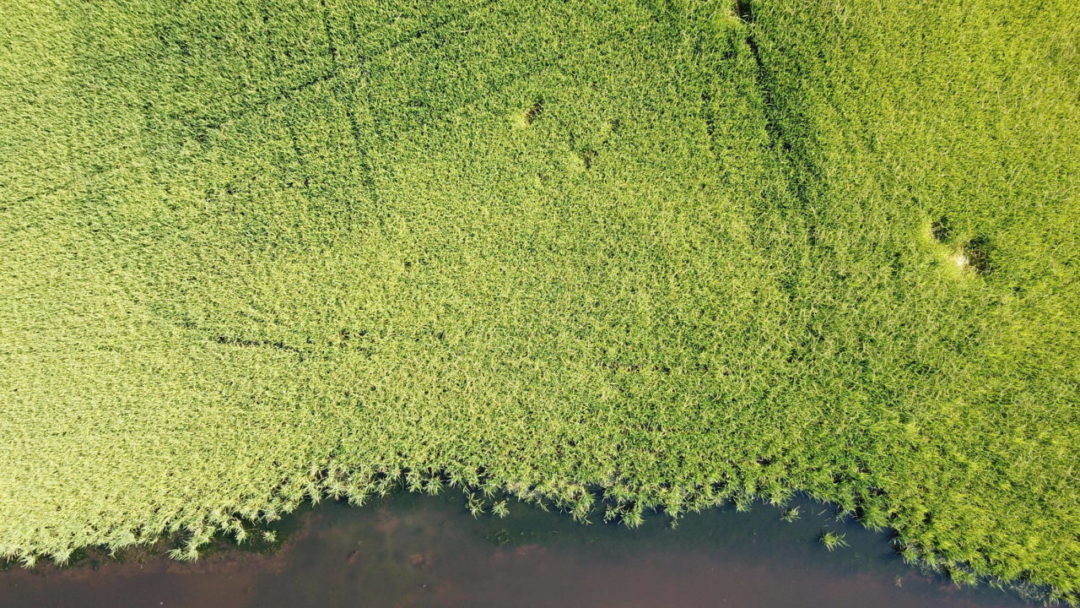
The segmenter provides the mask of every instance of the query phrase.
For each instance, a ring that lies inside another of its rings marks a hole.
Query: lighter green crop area
[[[1073,0],[977,0],[955,3],[773,1],[629,1],[220,0],[101,2],[4,0],[0,26],[0,557],[64,559],[81,546],[118,547],[179,532],[187,558],[217,530],[244,536],[245,522],[290,510],[306,499],[337,495],[359,503],[400,483],[423,492],[464,485],[478,511],[507,495],[554,504],[580,517],[638,522],[648,508],[671,514],[760,498],[782,505],[797,490],[834,503],[871,525],[895,528],[906,558],[946,568],[959,582],[984,577],[1035,586],[1074,603],[1080,596],[1080,296],[1080,12]]]

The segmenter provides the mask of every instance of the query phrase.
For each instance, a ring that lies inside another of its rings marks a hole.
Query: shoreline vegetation
[[[83,547],[72,553],[63,564],[47,558],[35,562],[32,568],[43,573],[66,571],[96,571],[110,564],[144,564],[155,560],[176,561],[189,565],[198,561],[198,572],[205,572],[216,567],[250,564],[249,558],[280,558],[291,553],[293,545],[306,539],[313,525],[306,517],[318,513],[326,501],[334,501],[351,508],[358,508],[346,498],[340,499],[323,498],[317,502],[307,501],[294,510],[262,520],[243,522],[243,533],[218,531],[200,548],[193,559],[176,559],[186,548],[189,535],[185,530],[159,537],[146,544],[130,545],[117,549],[101,546]],[[498,547],[575,543],[590,545],[602,539],[581,528],[582,536],[568,536],[558,531],[521,529],[522,510],[517,510],[510,516],[511,503],[546,512],[559,512],[543,502],[528,504],[504,494],[477,499],[466,490],[446,489],[440,505],[444,507],[461,499],[460,504],[474,519],[488,518],[494,526],[508,516],[515,525],[512,532],[506,528],[496,528],[482,535],[484,539]],[[790,499],[798,505],[788,510],[758,499],[751,505],[740,508],[731,503],[694,514],[700,516],[730,517],[732,510],[747,513],[751,509],[772,510],[780,522],[791,524],[799,518],[790,518],[791,511],[810,507],[819,519],[831,510],[832,514],[826,517],[816,541],[828,552],[851,550],[841,529],[858,519],[853,515],[836,510],[836,505],[822,502],[797,492]],[[959,587],[985,585],[1004,593],[1006,597],[1025,602],[1046,603],[1052,592],[1050,588],[980,576],[969,571],[967,582],[956,582],[954,573],[947,569],[922,562],[907,561],[912,574],[938,578],[943,583],[951,581]],[[387,495],[370,498],[365,504],[368,509],[393,508],[404,499],[400,494],[414,494],[416,498],[437,496],[426,492],[408,492],[401,479]],[[642,526],[666,526],[674,529],[680,527],[678,521],[667,517],[662,511],[643,512]],[[592,517],[576,523],[583,526],[606,525],[626,527],[624,522]],[[27,566],[14,559],[0,560],[0,571]],[[902,546],[894,530],[884,529],[889,544],[894,550]],[[350,563],[362,557],[362,552],[353,549],[346,558]],[[621,542],[634,543],[639,537],[623,536]],[[646,538],[657,539],[655,530]],[[860,562],[872,572],[874,566]],[[419,503],[406,499],[413,508]],[[865,551],[866,538],[860,543]]]
[[[948,573],[959,585],[985,581],[1043,590],[1043,599],[1080,605],[1080,299],[1076,285],[1080,252],[1080,11],[1072,1],[973,1],[958,5],[682,0],[539,3],[524,1],[191,1],[179,12],[170,1],[80,3],[13,1],[0,30],[0,308],[0,558],[65,562],[85,546],[114,550],[181,534],[172,557],[191,560],[218,533],[244,540],[248,522],[270,522],[310,500],[333,498],[362,504],[399,486],[427,494],[461,487],[471,511],[500,514],[511,497],[565,511],[575,518],[639,524],[654,509],[672,517],[730,503],[745,510],[757,499],[781,507],[801,491],[874,529],[893,528],[904,560]]]
[[[1031,605],[1016,594],[981,586],[955,587],[946,576],[911,567],[887,550],[887,535],[868,530],[850,518],[836,519],[835,509],[796,495],[791,504],[803,510],[803,518],[786,524],[775,509],[760,503],[742,514],[729,507],[683,518],[675,528],[664,524],[662,515],[647,514],[643,526],[632,530],[620,523],[581,525],[558,511],[537,509],[511,499],[506,517],[472,517],[464,507],[461,493],[455,490],[436,497],[400,491],[360,509],[341,501],[325,501],[316,507],[305,506],[271,525],[282,545],[271,552],[229,551],[232,541],[223,537],[201,551],[196,561],[180,561],[134,548],[74,567],[76,556],[63,569],[44,562],[29,570],[15,566],[0,575],[0,596],[18,604],[63,604],[65,596],[87,605],[109,603],[115,597],[195,607],[206,603],[205,597],[228,597],[228,603],[286,607],[301,602],[347,606],[360,595],[375,605],[392,605],[420,590],[456,588],[454,603],[500,606],[512,604],[528,588],[534,604],[565,604],[583,596],[568,589],[580,585],[593,591],[587,602],[619,601],[633,606],[639,596],[678,581],[680,591],[668,603],[690,606],[726,599],[740,604],[785,605],[793,601],[822,606],[862,600],[875,605],[913,608],[928,605],[1013,607]],[[849,547],[828,554],[818,538],[826,530],[844,534]],[[301,597],[289,591],[311,587],[315,591]]]

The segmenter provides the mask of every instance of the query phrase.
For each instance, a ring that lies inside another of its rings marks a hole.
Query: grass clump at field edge
[[[484,2],[191,2],[183,9],[149,0],[132,5],[11,2],[0,28],[0,320],[0,556],[61,558],[86,545],[121,546],[184,530],[190,555],[215,532],[291,509],[308,496],[339,495],[361,502],[402,479],[414,490],[436,491],[446,482],[488,491],[552,501],[581,517],[597,511],[634,523],[651,506],[673,514],[759,496],[780,504],[799,489],[899,532],[906,556],[955,570],[1048,586],[1057,597],[1075,600],[1080,589],[1080,503],[1077,492],[1077,230],[1077,12],[1069,3],[974,2],[955,8],[810,3]]]

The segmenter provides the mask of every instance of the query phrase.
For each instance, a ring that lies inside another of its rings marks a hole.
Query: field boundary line
[[[280,101],[290,101],[296,95],[306,90],[340,76],[346,67],[353,67],[342,63],[340,61],[334,63],[331,68],[297,84],[284,88],[273,94],[241,107],[233,111],[212,117],[202,117],[210,123],[201,129],[205,133],[219,130],[225,123],[237,120],[251,113]],[[485,2],[461,13],[457,13],[423,25],[406,33],[369,55],[357,55],[357,65],[361,65],[392,51],[439,31],[444,27],[494,5],[497,0],[485,0]],[[192,121],[185,121],[183,115],[166,116],[190,127],[195,126]],[[321,12],[325,30],[328,26],[326,12]],[[376,28],[364,34],[379,31],[383,28]],[[328,45],[333,45],[332,39],[328,39]],[[362,35],[353,31],[354,36]]]

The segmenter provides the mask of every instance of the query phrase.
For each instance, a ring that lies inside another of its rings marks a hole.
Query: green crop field
[[[1080,602],[1080,9],[1074,0],[968,0],[953,3],[780,1],[286,0],[2,0],[0,24],[0,555],[30,563],[96,544],[114,548],[177,534],[177,557],[189,557],[217,531],[243,537],[250,521],[275,517],[309,498],[344,497],[359,503],[399,485],[432,493],[447,485],[465,487],[471,509],[500,512],[508,498],[544,501],[585,519],[638,523],[647,509],[678,515],[722,503],[784,502],[797,490],[834,503],[869,526],[894,528],[905,558],[947,570],[958,581],[1012,582],[1065,601]]]

